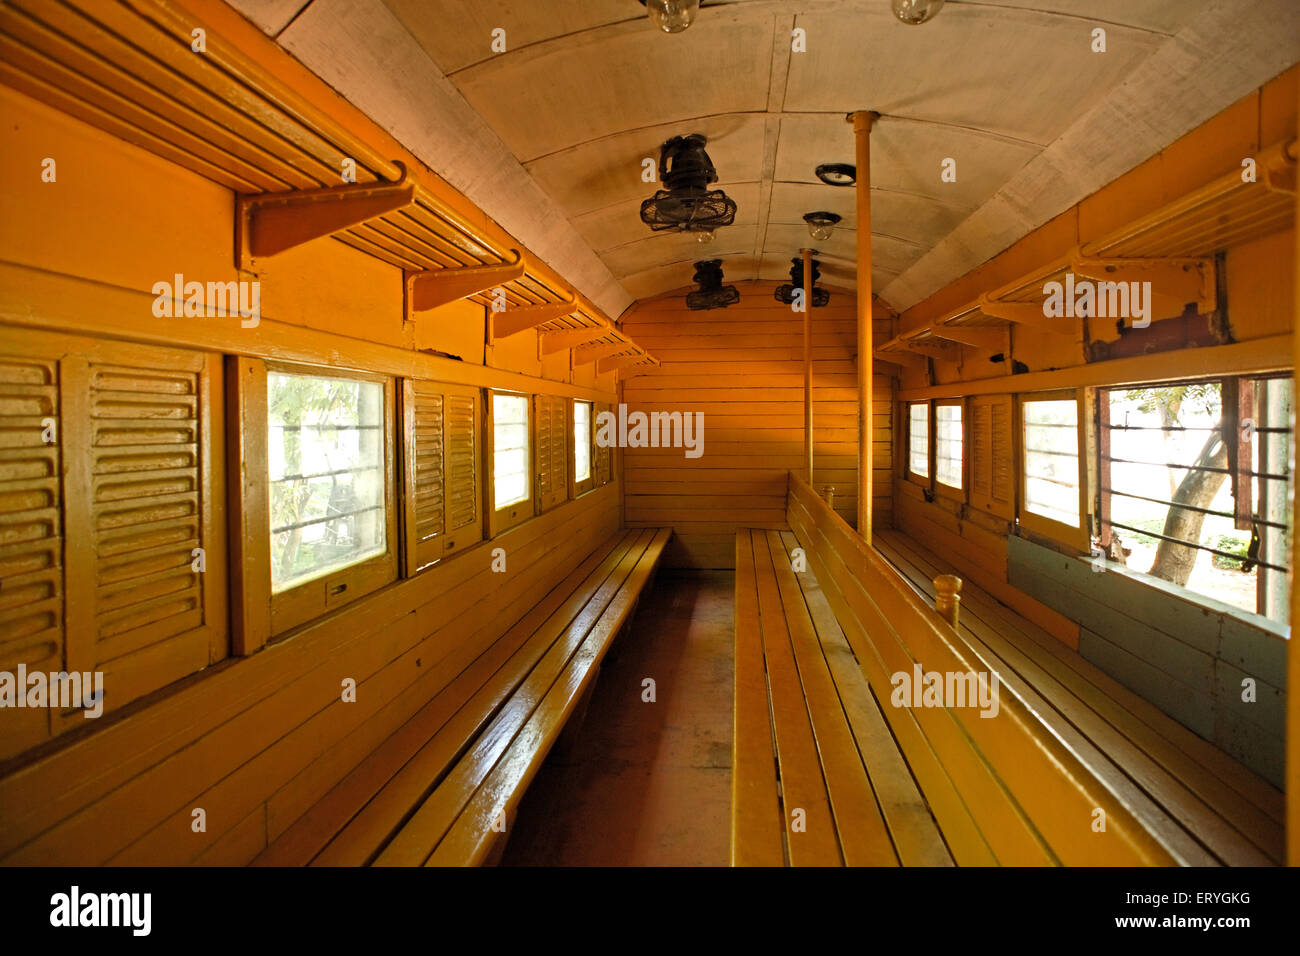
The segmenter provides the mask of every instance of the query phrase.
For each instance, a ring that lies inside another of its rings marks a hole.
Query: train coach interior
[[[1286,0],[533,0],[0,0],[0,863],[10,865],[1276,866],[1300,860],[1300,710],[1286,692],[1300,672],[1291,639],[1300,8]]]

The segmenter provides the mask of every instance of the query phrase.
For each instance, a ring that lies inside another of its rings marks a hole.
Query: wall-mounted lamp
[[[933,19],[944,5],[944,0],[892,0],[892,11],[901,22],[911,25],[918,25]]]
[[[811,238],[821,241],[828,240],[831,236],[834,228],[841,220],[841,216],[831,212],[821,211],[804,214],[803,219],[808,225]]]
[[[687,29],[694,21],[700,7],[700,0],[639,0],[647,10],[650,19],[657,28],[667,33],[679,33]]]

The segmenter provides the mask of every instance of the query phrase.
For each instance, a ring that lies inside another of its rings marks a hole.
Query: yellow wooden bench
[[[733,751],[732,865],[951,865],[952,858],[844,634],[812,573],[796,573],[790,559],[798,543],[790,532],[741,529],[736,540],[736,674]]]
[[[1105,677],[1049,636],[974,588],[965,590],[964,624],[955,630],[931,607],[933,574],[947,570],[896,535],[884,534],[881,545],[907,569],[917,586],[869,546],[802,481],[791,476],[787,518],[793,533],[742,531],[737,539],[735,736],[733,742],[732,864],[740,865],[875,863],[987,865],[1168,865],[1265,864],[1281,859],[1281,796],[1264,782]],[[938,707],[894,700],[899,674],[914,675],[916,667],[929,674],[997,677],[997,710],[940,701]],[[798,547],[807,572],[791,566]]]
[[[410,719],[293,824],[253,862],[264,865],[471,865],[491,861],[503,848],[519,799],[572,716],[581,712],[608,647],[633,614],[640,594],[648,586],[670,535],[669,529],[630,529],[609,539]]]
[[[1001,679],[1034,701],[1037,713],[1056,733],[1074,740],[1076,746],[1097,751],[1096,769],[1112,779],[1116,788],[1136,786],[1159,806],[1151,825],[1178,827],[1204,846],[1215,862],[1231,865],[1270,865],[1284,862],[1284,795],[1270,783],[1121,684],[1043,630],[968,581],[962,589],[959,634],[1001,674]],[[934,600],[934,576],[956,572],[938,557],[899,532],[876,530],[874,545],[924,599]]]

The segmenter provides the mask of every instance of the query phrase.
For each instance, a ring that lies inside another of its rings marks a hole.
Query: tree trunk
[[[1165,537],[1194,542],[1199,542],[1205,515],[1199,511],[1189,510],[1178,505],[1208,508],[1217,495],[1228,476],[1224,472],[1193,470],[1189,471],[1175,490],[1162,532]],[[1196,548],[1161,539],[1149,574],[1181,586],[1185,586],[1195,565],[1199,553]],[[1219,431],[1214,431],[1209,435],[1194,464],[1204,467],[1227,468],[1227,448]]]

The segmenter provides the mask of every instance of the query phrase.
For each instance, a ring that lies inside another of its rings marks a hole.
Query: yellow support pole
[[[812,275],[812,250],[805,248],[801,250],[802,259],[804,300],[803,335],[804,359],[804,421],[805,443],[805,479],[811,485],[813,481],[814,441],[812,402],[812,373],[811,368],[812,354],[811,317],[813,280]]]
[[[857,530],[869,545],[872,539],[872,525],[873,461],[871,439],[873,367],[871,218],[870,213],[870,161],[869,138],[873,123],[879,117],[878,113],[860,110],[850,114],[856,141],[857,283],[857,328],[859,412]]]

